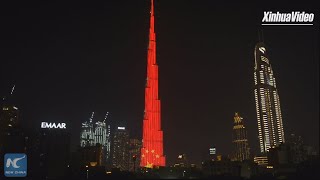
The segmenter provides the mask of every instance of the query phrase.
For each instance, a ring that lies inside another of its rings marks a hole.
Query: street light
[[[87,167],[86,172],[86,179],[90,178],[89,177],[89,172],[88,165],[86,165],[86,169]]]
[[[86,172],[87,170],[86,176],[88,180],[88,175],[89,171],[87,168]]]
[[[136,157],[137,159],[136,155],[134,155],[132,156],[133,164],[133,171],[135,174],[135,167]]]

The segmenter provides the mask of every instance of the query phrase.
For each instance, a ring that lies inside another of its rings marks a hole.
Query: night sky
[[[210,146],[216,146],[218,154],[229,154],[232,150],[232,130],[234,113],[238,111],[243,118],[249,134],[249,143],[253,154],[258,153],[257,125],[253,91],[254,47],[258,40],[258,35],[264,10],[271,10],[283,12],[300,11],[313,12],[315,16],[314,26],[263,26],[263,32],[277,84],[281,103],[285,135],[294,133],[303,137],[306,143],[319,149],[319,10],[312,4],[271,3],[249,4],[240,3],[234,4],[217,4],[213,1],[159,1],[155,3],[157,43],[157,59],[159,66],[159,90],[162,103],[162,126],[164,133],[164,149],[169,165],[174,162],[178,154],[185,152],[190,162],[200,163],[202,154],[207,153]],[[109,120],[113,126],[127,126],[132,137],[141,138],[144,106],[144,91],[146,72],[150,2],[145,1],[106,1],[102,3],[82,2],[73,3],[37,2],[14,2],[0,5],[0,97],[10,94],[11,87],[15,84],[14,99],[21,112],[21,122],[23,127],[31,129],[40,128],[40,121],[66,122],[72,137],[72,151],[78,146],[81,122],[87,121],[93,111],[97,112],[95,120],[101,120],[106,112],[110,112]]]

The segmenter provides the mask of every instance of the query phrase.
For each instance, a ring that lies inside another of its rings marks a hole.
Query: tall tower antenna
[[[15,87],[15,86],[14,84],[11,90],[11,93],[10,94],[12,95],[14,91]]]
[[[90,120],[90,123],[92,123],[94,115],[94,112],[92,112],[92,114],[89,120]]]
[[[103,123],[104,122],[105,123],[107,119],[109,112],[106,113]]]

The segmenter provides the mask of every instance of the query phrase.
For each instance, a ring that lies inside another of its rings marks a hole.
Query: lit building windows
[[[268,57],[267,59],[265,56],[261,56],[261,59],[262,61],[267,63],[268,65],[269,63]]]
[[[108,112],[106,115],[103,121],[99,121],[94,124],[93,121],[94,116],[94,112],[92,112],[92,114],[89,120],[83,123],[82,124],[80,136],[80,147],[85,147],[96,146],[96,144],[98,144],[102,145],[102,149],[103,153],[102,152],[103,158],[103,162],[101,163],[106,163],[107,161],[110,157],[110,146],[111,142],[110,135],[110,125],[106,126],[106,121],[108,114]]]
[[[259,140],[261,152],[264,153],[268,151],[270,147],[273,147],[284,141],[284,135],[280,104],[280,102],[276,87],[276,83],[275,79],[269,59],[265,53],[266,49],[263,43],[257,43],[254,53],[255,59],[254,77],[255,85],[254,92],[256,108],[258,126]],[[260,66],[260,69],[255,68]],[[262,122],[260,119],[261,116]],[[259,80],[259,82],[255,81]]]

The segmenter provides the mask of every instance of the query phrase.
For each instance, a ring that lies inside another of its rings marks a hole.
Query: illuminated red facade
[[[149,40],[148,54],[147,65],[147,75],[145,93],[145,108],[143,124],[143,142],[141,152],[141,159],[140,166],[143,167],[165,166],[165,158],[163,154],[163,132],[161,129],[161,114],[160,101],[158,95],[158,66],[156,62],[156,36],[154,30],[154,13],[153,0],[151,0],[151,10]]]

